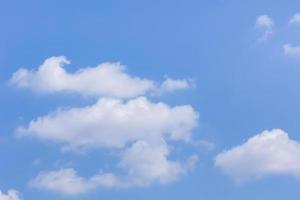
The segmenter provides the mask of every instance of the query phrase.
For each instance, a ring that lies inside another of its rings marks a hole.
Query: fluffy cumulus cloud
[[[290,24],[293,25],[291,24],[299,25],[300,23],[300,13],[297,13],[290,19],[289,24]]]
[[[220,168],[223,172],[238,181],[244,181],[252,178],[257,179],[272,175],[285,175],[300,178],[300,142],[290,139],[287,133],[279,129],[275,129],[270,131],[265,131],[249,139],[246,143],[223,152],[216,156],[215,163],[216,167]]]
[[[150,93],[164,92],[173,91],[179,89],[185,89],[189,88],[189,81],[184,79],[180,80],[167,79],[161,84],[155,82],[155,81],[132,76],[126,73],[125,66],[121,65],[118,63],[104,63],[94,67],[83,68],[73,73],[67,72],[64,68],[64,64],[70,64],[70,61],[63,56],[51,57],[45,60],[43,64],[36,70],[30,70],[22,68],[14,73],[10,81],[14,85],[20,88],[29,88],[35,91],[44,93],[65,92],[72,92],[87,96],[98,96],[96,97],[105,96],[123,98],[129,98]]]
[[[118,166],[125,174],[103,173],[98,174],[88,179],[78,176],[74,169],[64,169],[40,173],[35,179],[30,182],[30,185],[36,188],[44,189],[67,195],[76,195],[84,193],[98,187],[118,187],[122,188],[147,186],[153,183],[167,183],[177,179],[188,171],[193,168],[197,160],[197,156],[191,156],[185,161],[173,161],[169,159],[170,148],[166,141],[171,140],[189,142],[191,137],[191,130],[197,126],[198,115],[191,106],[186,105],[171,107],[163,103],[152,103],[144,97],[140,97],[128,101],[112,99],[101,99],[94,105],[82,108],[73,108],[66,110],[59,110],[50,114],[31,121],[27,127],[18,128],[18,134],[23,137],[28,136],[39,138],[45,140],[50,140],[62,143],[64,148],[70,150],[86,150],[90,148],[105,148],[110,149],[115,148],[121,152],[121,157]]]
[[[264,41],[268,39],[273,33],[274,22],[272,18],[271,18],[267,15],[262,15],[258,17],[257,17],[256,21],[255,26],[257,29],[261,29],[263,32],[262,36],[257,40],[261,41]]]
[[[153,141],[158,140],[163,137],[168,137],[171,139],[188,141],[191,135],[191,131],[197,124],[198,114],[191,106],[187,105],[171,107],[164,103],[152,103],[145,97],[141,97],[126,101],[102,98],[94,105],[81,108],[73,108],[65,110],[59,110],[31,121],[27,127],[20,127],[17,131],[20,136],[31,136],[47,140],[61,142],[66,148],[71,149],[106,147],[122,148],[131,142],[138,140],[149,140]]]
[[[66,109],[62,108],[31,120],[27,125],[17,128],[17,136],[22,137],[32,137],[61,144],[62,150],[73,151],[87,151],[91,149],[104,149],[108,151],[114,150],[119,152],[119,163],[109,171],[103,172],[100,165],[100,172],[91,177],[87,178],[79,175],[74,168],[62,168],[57,170],[43,171],[30,181],[30,187],[47,190],[66,195],[74,196],[85,193],[98,187],[115,188],[145,187],[151,184],[163,184],[174,181],[194,168],[198,158],[195,154],[182,160],[170,159],[172,147],[171,141],[181,142],[185,144],[190,144],[193,130],[198,124],[198,113],[189,105],[171,106],[162,102],[153,102],[145,95],[155,95],[190,88],[194,83],[188,79],[173,79],[168,77],[160,84],[152,80],[144,79],[127,74],[124,67],[116,63],[105,63],[93,68],[84,68],[70,74],[62,67],[70,62],[65,57],[53,57],[48,59],[36,70],[21,69],[14,73],[10,81],[13,85],[23,88],[29,88],[35,91],[44,93],[65,92],[75,92],[81,95],[98,97],[97,101],[93,104],[85,107],[71,108]]]
[[[6,193],[8,194],[2,193],[0,190],[0,200],[20,200],[19,196],[18,191],[14,190],[10,190]]]
[[[61,169],[56,171],[42,172],[33,180],[29,183],[31,187],[45,189],[59,193],[61,193],[67,195],[74,195],[81,194],[86,192],[94,187],[93,181],[84,179],[84,178],[78,176],[76,171],[74,169],[70,168],[65,168],[67,169]]]
[[[296,57],[300,57],[300,46],[294,46],[290,44],[285,44],[283,47],[284,54],[288,56],[294,57],[298,58]]]
[[[193,168],[198,159],[196,155],[191,156],[185,162],[173,161],[169,160],[168,157],[170,150],[167,144],[163,141],[153,144],[141,140],[136,142],[130,147],[129,147],[124,151],[123,156],[118,166],[125,171],[125,174],[104,173],[102,172],[95,175],[87,179],[80,176],[77,173],[73,168],[67,168],[51,171],[42,172],[34,179],[30,182],[30,186],[72,196],[85,193],[98,187],[112,188],[144,187],[154,183],[164,184],[177,179]]]

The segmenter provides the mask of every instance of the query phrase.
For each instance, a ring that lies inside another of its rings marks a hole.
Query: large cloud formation
[[[63,68],[65,64],[70,64],[70,61],[63,56],[51,57],[45,60],[43,64],[36,70],[29,70],[22,68],[14,73],[10,81],[14,85],[20,88],[29,88],[37,92],[47,93],[62,92],[74,92],[83,95],[100,97],[100,96],[124,98],[129,98],[147,94],[147,93],[151,93],[155,94],[163,92],[168,92],[176,90],[186,89],[191,86],[191,81],[188,79],[176,80],[168,78],[161,84],[154,81],[129,75],[125,70],[125,66],[121,65],[118,63],[104,63],[94,67],[82,68],[73,73],[69,73]]]
[[[192,82],[187,79],[176,80],[166,77],[164,82],[160,84],[154,81],[131,76],[124,71],[124,67],[115,63],[106,63],[93,68],[83,68],[72,74],[65,71],[62,65],[70,62],[65,57],[50,57],[36,71],[21,69],[14,73],[10,82],[18,87],[29,88],[35,91],[44,93],[63,92],[75,92],[81,95],[98,97],[97,102],[88,106],[77,108],[59,109],[44,116],[31,120],[28,125],[18,127],[17,134],[21,137],[33,137],[43,140],[56,142],[62,144],[62,150],[73,151],[87,151],[91,149],[99,149],[116,150],[120,152],[120,160],[117,166],[122,173],[106,172],[97,173],[89,178],[81,177],[74,168],[62,168],[41,172],[29,182],[32,187],[72,196],[82,194],[98,187],[113,188],[144,187],[154,183],[163,184],[176,180],[193,168],[198,159],[196,155],[189,156],[184,160],[170,160],[171,141],[182,142],[187,144],[191,141],[193,129],[198,125],[199,114],[189,105],[171,106],[162,102],[151,102],[148,97],[142,95],[162,94],[166,92],[189,88]]]
[[[85,148],[110,147],[122,148],[131,142],[138,140],[157,140],[166,137],[176,140],[182,140],[187,141],[190,139],[191,131],[197,124],[198,115],[190,105],[171,107],[163,103],[152,103],[144,97],[141,97],[126,101],[102,98],[94,105],[81,108],[73,108],[66,110],[59,110],[31,121],[27,127],[20,127],[17,131],[20,136],[32,136],[44,139],[51,140],[63,143],[66,148],[76,149]]]
[[[14,190],[10,190],[6,193],[8,194],[2,193],[0,190],[0,200],[20,200],[18,193],[18,191]]]
[[[216,167],[220,168],[224,173],[232,177],[237,181],[244,181],[252,178],[257,179],[272,175],[285,175],[300,178],[300,142],[290,139],[287,133],[279,129],[275,129],[271,131],[265,131],[251,138],[245,143],[217,155],[215,162]]]
[[[72,108],[68,110],[60,110],[32,121],[31,121],[27,127],[19,128],[17,133],[21,136],[29,136],[59,142],[63,144],[63,149],[79,151],[91,148],[112,148],[119,149],[122,153],[121,160],[119,165],[126,173],[126,175],[118,175],[111,173],[98,174],[88,179],[78,176],[74,169],[62,169],[39,174],[31,183],[32,187],[47,189],[52,191],[70,195],[77,195],[88,191],[97,187],[123,187],[146,186],[152,183],[166,183],[175,180],[182,175],[186,173],[197,160],[197,156],[193,156],[185,162],[173,161],[168,159],[171,150],[166,142],[167,139],[186,142],[190,141],[192,129],[197,125],[198,115],[191,106],[181,106],[171,107],[163,103],[152,103],[144,97],[140,97],[127,101],[111,99],[101,99],[94,105],[82,108]]]

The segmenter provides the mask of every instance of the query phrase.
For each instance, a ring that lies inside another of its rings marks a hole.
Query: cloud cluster
[[[245,143],[229,150],[223,152],[216,156],[215,161],[215,166],[221,169],[226,174],[232,177],[237,181],[244,181],[252,178],[257,179],[272,175],[285,175],[300,178],[300,142],[290,139],[287,133],[279,129],[275,129],[271,131],[265,131],[251,138]]]
[[[122,98],[130,98],[150,93],[167,92],[190,88],[190,81],[185,79],[179,80],[174,80],[170,78],[166,78],[164,82],[160,84],[154,81],[129,75],[125,70],[125,66],[121,65],[118,63],[104,63],[94,67],[82,68],[73,73],[68,73],[64,68],[64,64],[70,64],[70,61],[63,56],[51,57],[45,60],[43,64],[36,70],[29,70],[22,68],[14,73],[10,81],[14,85],[20,88],[29,88],[34,91],[44,93],[67,92],[79,93],[80,95],[102,97],[100,96]]]
[[[273,34],[274,30],[275,23],[273,19],[267,15],[262,15],[257,17],[255,25],[255,28],[259,29],[263,31],[263,33],[261,37],[259,37],[258,41],[261,42],[265,41]],[[289,44],[291,43],[287,43],[282,46],[283,51],[286,56],[294,57],[296,58],[300,57],[300,46]],[[290,25],[300,25],[300,13],[295,13],[290,19],[288,23]]]
[[[52,140],[63,144],[63,149],[79,151],[94,148],[120,149],[122,153],[121,160],[118,166],[124,170],[126,175],[119,175],[111,173],[98,174],[88,179],[76,175],[75,169],[64,169],[57,171],[43,172],[30,183],[33,187],[45,189],[70,195],[83,193],[98,187],[121,187],[146,186],[152,183],[165,183],[175,180],[182,175],[186,173],[197,160],[197,157],[193,157],[184,163],[177,161],[172,161],[168,159],[170,149],[166,142],[167,139],[188,142],[191,137],[191,131],[197,124],[198,115],[191,106],[181,106],[171,107],[163,103],[152,103],[144,97],[140,97],[127,101],[112,99],[101,99],[94,105],[82,108],[72,108],[68,110],[60,110],[32,121],[29,123],[28,127],[19,128],[17,133],[21,136],[29,136],[39,138],[45,140]]]
[[[10,190],[6,193],[8,194],[2,193],[0,190],[0,200],[20,200],[19,196],[18,191],[14,190]]]
[[[168,77],[160,84],[154,81],[132,76],[126,73],[122,65],[114,63],[105,63],[93,68],[83,68],[74,73],[68,73],[62,66],[70,62],[62,56],[48,58],[36,71],[21,69],[14,73],[10,82],[18,87],[31,89],[35,91],[44,93],[65,92],[74,92],[84,96],[92,96],[100,98],[92,105],[77,108],[59,109],[44,116],[31,120],[28,125],[18,127],[17,134],[21,137],[32,137],[61,144],[63,150],[74,151],[86,151],[90,149],[97,149],[118,150],[120,154],[120,160],[117,166],[123,173],[105,172],[100,172],[89,178],[81,177],[74,168],[67,168],[40,172],[38,176],[30,181],[30,186],[72,196],[82,194],[99,187],[113,188],[143,187],[154,183],[163,184],[176,180],[193,168],[198,159],[196,155],[191,156],[184,160],[170,160],[171,149],[169,142],[174,141],[188,143],[191,139],[193,129],[198,125],[198,113],[189,105],[171,106],[162,102],[152,102],[145,96],[139,95],[155,95],[191,87],[192,81],[188,79],[181,79],[175,80]]]
[[[30,186],[37,188],[44,189],[66,195],[75,196],[89,191],[99,187],[112,188],[144,187],[154,183],[164,184],[175,180],[193,168],[198,159],[196,155],[191,156],[184,163],[177,161],[172,161],[167,159],[170,152],[168,145],[163,141],[156,144],[151,144],[146,141],[137,141],[123,152],[123,157],[118,165],[122,169],[127,172],[124,174],[118,174],[101,172],[89,178],[84,178],[78,175],[76,171],[72,168],[67,168],[51,171],[42,172],[34,179],[30,182]]]

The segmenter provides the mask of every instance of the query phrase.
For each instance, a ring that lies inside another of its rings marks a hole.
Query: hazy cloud
[[[273,33],[273,28],[275,23],[274,22],[272,18],[271,18],[267,15],[262,15],[258,17],[257,17],[255,25],[256,28],[262,30],[263,32],[261,36],[259,37],[258,41],[264,41],[268,39]]]
[[[10,190],[6,193],[8,194],[2,193],[0,190],[0,200],[20,200],[19,196],[18,191],[14,190]]]

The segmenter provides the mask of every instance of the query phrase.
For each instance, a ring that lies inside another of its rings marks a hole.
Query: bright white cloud
[[[20,200],[19,196],[18,191],[14,190],[10,190],[6,193],[8,194],[2,193],[0,190],[0,200]]]
[[[274,22],[272,18],[271,18],[267,15],[260,15],[256,20],[256,22],[255,27],[259,29],[263,30],[263,34],[262,35],[258,40],[259,41],[264,41],[268,39],[273,33]]]
[[[19,128],[17,132],[21,137],[29,136],[47,140],[55,141],[63,144],[64,149],[73,150],[85,150],[91,148],[106,148],[110,150],[113,148],[119,150],[121,155],[120,161],[118,166],[125,171],[125,175],[112,173],[100,173],[88,179],[78,176],[74,169],[64,169],[56,171],[44,172],[31,181],[30,185],[34,187],[68,195],[76,195],[84,193],[98,187],[118,187],[122,188],[131,187],[140,187],[149,185],[155,183],[167,183],[177,179],[188,171],[193,168],[197,160],[197,156],[190,157],[186,162],[174,161],[169,160],[170,149],[166,141],[171,139],[173,140],[189,142],[191,138],[191,130],[197,126],[198,114],[192,107],[188,105],[171,107],[163,103],[153,103],[144,97],[139,97],[131,100],[125,101],[108,98],[102,98],[94,105],[81,108],[62,109],[31,121],[27,127]]]
[[[215,166],[221,169],[226,174],[238,181],[242,181],[253,178],[259,179],[271,175],[286,175],[300,178],[300,143],[289,138],[287,133],[279,129],[275,129],[271,131],[265,131],[251,138],[245,143],[217,155],[215,161]]]
[[[285,44],[283,47],[284,54],[288,56],[295,57],[300,57],[300,46],[294,46],[290,44]]]
[[[197,124],[198,114],[192,107],[187,105],[171,107],[163,103],[153,103],[149,101],[144,97],[141,97],[127,101],[101,98],[95,105],[80,108],[62,109],[31,121],[27,127],[20,127],[16,132],[22,136],[31,136],[43,139],[55,141],[63,143],[66,148],[75,149],[105,147],[114,147],[121,148],[131,142],[138,140],[156,140],[166,136],[172,139],[188,141],[191,135],[191,131]]]
[[[297,13],[290,19],[289,24],[293,24],[298,25],[300,24],[300,14],[298,13]]]
[[[121,161],[118,166],[126,171],[126,175],[119,175],[111,173],[99,173],[87,179],[79,176],[73,168],[62,169],[55,171],[41,172],[35,179],[30,182],[30,186],[55,192],[65,195],[78,195],[89,191],[98,187],[114,188],[141,187],[147,186],[154,183],[158,183],[163,184],[175,180],[193,167],[199,158],[196,156],[191,156],[185,164],[175,161],[168,160],[169,148],[164,141],[152,144],[145,141],[137,141],[130,147],[125,150]]]
[[[158,91],[173,91],[179,89],[185,89],[189,88],[189,81],[185,80],[177,80],[167,79],[161,86],[154,81],[132,76],[125,72],[125,67],[117,63],[104,63],[92,68],[92,67],[83,68],[73,73],[68,73],[64,68],[64,64],[70,64],[69,60],[62,56],[57,57],[51,57],[45,60],[43,64],[36,70],[32,71],[22,68],[15,72],[10,80],[11,84],[15,85],[20,88],[29,88],[35,91],[44,93],[65,92],[74,92],[83,95],[100,97],[100,96],[124,98],[136,97],[137,96],[149,93],[154,93]]]
[[[134,185],[142,186],[151,184],[153,182],[166,183],[175,180],[180,175],[184,173],[184,169],[179,162],[171,161],[166,158],[170,152],[168,147],[166,143],[162,141],[158,144],[151,144],[145,141],[137,141],[133,146],[125,151],[124,156],[120,164],[121,168],[122,167],[129,170],[129,182]]]
[[[18,87],[31,89],[38,92],[50,93],[57,92],[75,92],[81,95],[98,97],[99,99],[94,105],[78,108],[59,109],[44,116],[39,117],[33,120],[27,125],[17,129],[17,135],[21,137],[33,137],[62,144],[63,150],[84,151],[98,148],[119,151],[121,156],[118,166],[123,172],[119,174],[112,172],[99,173],[89,178],[85,178],[78,175],[74,168],[63,168],[58,170],[41,172],[36,178],[30,181],[30,185],[35,188],[43,189],[71,196],[82,194],[99,187],[117,187],[121,188],[132,187],[141,187],[156,183],[164,184],[175,180],[193,168],[198,159],[196,155],[192,156],[185,161],[173,161],[168,158],[171,152],[167,141],[175,140],[187,143],[191,140],[192,130],[198,125],[198,114],[191,105],[173,106],[173,107],[161,102],[155,103],[150,101],[145,97],[136,97],[142,95],[155,95],[189,88],[193,85],[191,80],[183,79],[176,80],[168,77],[160,84],[154,81],[131,76],[125,72],[125,67],[115,63],[105,63],[93,68],[83,68],[74,73],[68,73],[62,65],[71,63],[64,57],[53,57],[47,59],[36,71],[21,69],[14,73],[10,82]]]

